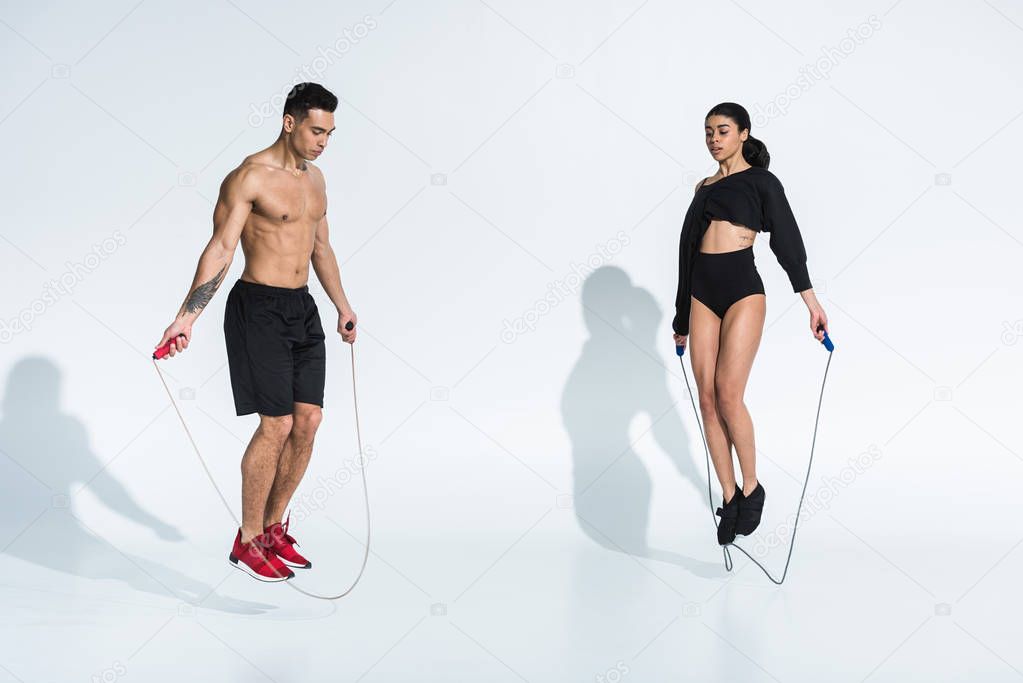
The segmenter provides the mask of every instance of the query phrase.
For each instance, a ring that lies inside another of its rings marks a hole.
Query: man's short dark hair
[[[330,112],[334,112],[338,103],[338,98],[332,93],[319,84],[310,82],[296,84],[288,94],[283,110],[283,114],[291,114],[298,124],[307,116],[310,109],[319,109]]]

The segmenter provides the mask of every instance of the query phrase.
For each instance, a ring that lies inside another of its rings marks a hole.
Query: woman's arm
[[[771,173],[763,186],[761,195],[764,217],[764,230],[769,232],[769,245],[788,277],[794,292],[799,293],[810,313],[810,327],[813,334],[819,341],[823,339],[823,332],[818,332],[817,328],[820,324],[827,332],[827,318],[813,291],[807,268],[807,256],[801,234],[780,180]]]
[[[685,221],[684,223],[679,245],[678,284],[675,305],[676,312],[672,323],[673,335],[677,344],[684,342],[684,338],[688,336],[691,307],[691,285],[688,271],[688,244]],[[694,195],[699,189],[707,178],[703,178],[694,189]]]
[[[689,324],[691,304],[686,260],[687,260],[686,238],[684,232],[680,238],[679,250],[678,283],[675,304],[675,315],[672,322],[673,333],[678,336],[687,336],[689,331]]]
[[[807,256],[798,226],[780,181],[773,174],[768,176],[762,188],[761,197],[763,210],[764,230],[769,232],[769,245],[779,263],[785,271],[795,292],[799,293],[812,288],[807,268]]]

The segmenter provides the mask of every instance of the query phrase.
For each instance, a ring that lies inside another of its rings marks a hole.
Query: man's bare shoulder
[[[255,179],[260,179],[268,177],[276,171],[280,171],[265,157],[264,152],[261,151],[245,157],[236,169],[231,172]]]
[[[307,163],[308,171],[312,179],[314,179],[321,188],[325,188],[325,178],[321,169],[313,164],[308,162]]]
[[[247,157],[236,167],[226,175],[221,188],[253,191],[258,190],[273,172],[273,168],[258,158],[258,153]]]
[[[280,175],[282,169],[266,155],[266,149],[246,157],[232,173],[239,174],[243,172],[255,179],[269,179]],[[322,171],[316,166],[310,162],[304,160],[305,169],[311,176],[317,178],[321,183],[325,180]]]

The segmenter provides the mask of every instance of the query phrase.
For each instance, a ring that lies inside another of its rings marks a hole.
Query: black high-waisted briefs
[[[764,285],[754,263],[753,245],[746,248],[730,252],[716,253],[698,252],[695,257],[692,274],[691,295],[712,310],[721,319],[732,304],[741,299],[752,294],[765,294]]]
[[[237,416],[256,412],[270,416],[293,414],[295,401],[322,406],[325,380],[325,338],[315,302],[307,286],[294,289],[258,284],[238,279],[229,293],[225,308],[224,329],[232,388]]]

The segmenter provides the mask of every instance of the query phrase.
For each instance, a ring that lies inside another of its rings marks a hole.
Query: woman
[[[691,360],[698,389],[706,439],[723,494],[717,536],[721,546],[733,542],[736,534],[750,535],[759,525],[766,492],[756,476],[753,424],[742,397],[761,338],[766,314],[765,290],[754,263],[753,245],[757,232],[769,232],[769,246],[787,274],[794,291],[800,294],[809,310],[811,331],[819,341],[827,330],[827,319],[811,287],[801,235],[778,178],[767,170],[770,158],[764,144],[750,135],[750,119],[746,109],[736,103],[721,103],[710,110],[705,119],[706,145],[719,167],[718,173],[700,182],[683,223],[680,244],[679,281],[673,330],[675,345],[685,347],[691,334]],[[743,477],[743,488],[737,486],[731,453],[734,444]]]

